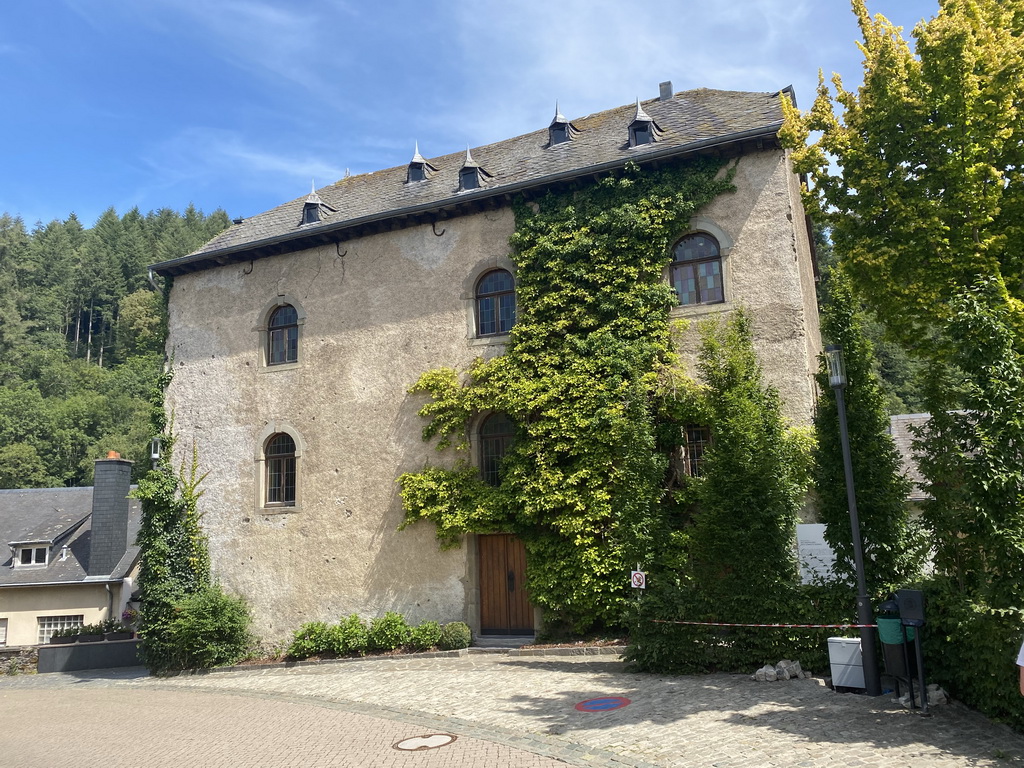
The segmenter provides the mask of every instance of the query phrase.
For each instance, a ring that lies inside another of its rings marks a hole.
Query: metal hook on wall
[[[432,230],[434,235],[439,237],[444,235],[446,231],[446,228],[442,228],[440,232],[437,231],[436,226],[436,221],[432,223]]]
[[[252,273],[254,266],[254,261],[250,259],[250,263],[248,269],[247,269],[243,267],[243,275],[248,275]]]
[[[342,258],[346,256],[348,252],[347,248],[344,253],[341,252],[340,247],[340,242],[336,242],[336,250],[338,258]]]

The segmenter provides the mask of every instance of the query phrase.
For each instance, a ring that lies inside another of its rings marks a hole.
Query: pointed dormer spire
[[[311,180],[311,190],[309,195],[305,201],[307,205],[310,204],[320,205],[322,201],[316,191],[315,184],[315,180]]]
[[[643,108],[639,98],[637,98],[635,115],[628,128],[629,134],[629,147],[635,147],[656,142],[662,133],[660,128],[653,119]]]
[[[322,201],[315,188],[315,179],[311,183],[311,190],[303,205],[302,218],[299,225],[305,225],[319,223],[325,215],[335,212],[336,210]]]
[[[463,165],[459,171],[459,191],[471,190],[480,188],[485,180],[491,175],[474,159],[468,146],[467,147],[466,154]]]
[[[650,123],[654,120],[644,111],[639,98],[636,98],[636,113],[633,122],[646,122]]]
[[[551,124],[565,124],[569,121],[560,113],[558,101],[556,99],[555,110],[555,114]]]
[[[432,166],[424,159],[420,153],[418,145],[418,141],[414,141],[414,154],[407,168],[407,183],[426,181],[438,170]]]
[[[579,131],[561,114],[557,100],[556,99],[555,110],[555,114],[549,126],[549,147],[571,141]]]

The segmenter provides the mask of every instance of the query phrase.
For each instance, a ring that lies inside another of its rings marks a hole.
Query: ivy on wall
[[[510,240],[516,268],[517,316],[504,356],[477,362],[464,375],[448,368],[426,372],[411,390],[431,396],[420,412],[428,419],[423,438],[436,439],[440,450],[466,451],[470,429],[482,413],[502,412],[516,423],[516,437],[503,462],[500,486],[487,486],[467,460],[399,477],[407,525],[424,518],[435,523],[442,546],[456,545],[466,533],[511,532],[525,542],[528,561],[527,585],[532,601],[573,631],[621,623],[629,564],[648,561],[665,532],[673,500],[666,495],[669,453],[680,444],[680,425],[697,416],[696,386],[680,373],[668,315],[676,297],[663,278],[674,240],[686,232],[693,213],[733,186],[721,161],[705,159],[652,171],[628,165],[623,174],[530,203],[515,203],[516,231]]]

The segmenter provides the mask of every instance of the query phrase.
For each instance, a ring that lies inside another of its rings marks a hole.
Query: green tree
[[[807,482],[796,437],[788,435],[777,390],[763,383],[762,372],[753,350],[753,336],[749,319],[741,310],[723,326],[714,321],[704,326],[698,369],[707,388],[702,393],[713,441],[703,456],[703,471],[692,494],[696,508],[690,533],[690,570],[694,582],[712,603],[728,604],[735,621],[756,615],[766,601],[765,590],[770,592],[795,584],[797,571],[791,548],[798,514]]]
[[[840,268],[830,271],[831,300],[822,317],[822,332],[827,342],[842,345],[848,381],[844,394],[849,427],[850,448],[865,559],[865,572],[869,594],[879,594],[904,584],[915,576],[921,547],[912,532],[905,500],[910,489],[909,482],[903,477],[900,456],[888,432],[889,424],[880,381],[874,370],[874,354],[865,330],[865,319],[857,304],[850,282]],[[823,360],[816,380],[822,393],[815,416],[817,439],[814,470],[814,485],[817,490],[819,519],[826,524],[826,539],[836,553],[835,574],[850,585],[854,583],[855,570],[835,393],[829,386],[827,369]]]
[[[806,199],[814,215],[829,226],[834,241],[858,290],[895,336],[911,349],[929,346],[930,330],[949,315],[951,298],[982,275],[1002,279],[1013,298],[1024,297],[1024,174],[1024,131],[1019,94],[1024,91],[1024,16],[1019,3],[996,0],[940,0],[938,16],[915,27],[916,54],[884,16],[871,17],[863,0],[852,0],[863,37],[864,83],[857,91],[847,90],[838,76],[833,76],[835,103],[823,79],[812,109],[803,117],[787,103],[783,139],[792,147],[795,169],[811,175],[815,184]],[[804,145],[812,131],[821,132],[815,142]],[[833,113],[833,102],[843,110],[839,118]],[[1018,312],[1012,326],[1023,327]]]

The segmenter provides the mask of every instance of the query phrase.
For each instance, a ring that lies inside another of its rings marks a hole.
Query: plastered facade
[[[267,641],[284,641],[303,621],[336,619],[353,611],[367,618],[398,610],[412,622],[465,620],[477,629],[475,546],[441,552],[428,523],[397,531],[403,517],[396,477],[442,459],[421,437],[423,396],[407,392],[423,372],[443,365],[464,370],[475,357],[502,353],[502,338],[474,339],[473,292],[476,278],[494,266],[511,269],[508,241],[515,224],[510,208],[450,218],[437,228],[421,225],[284,255],[178,275],[170,295],[169,353],[174,374],[166,400],[182,450],[195,439],[202,470],[209,472],[200,503],[215,575],[231,591],[246,596],[254,612],[256,632]],[[819,344],[812,266],[796,181],[781,150],[745,155],[735,163],[735,192],[725,194],[701,211],[693,223],[723,240],[726,304],[674,310],[674,316],[698,319],[743,305],[753,314],[757,348],[769,380],[780,388],[791,421],[808,423],[813,403],[812,366]],[[298,470],[296,507],[264,508],[262,446],[269,435],[285,430],[295,439]],[[266,366],[265,352],[267,313],[281,303],[291,303],[299,312],[299,355],[295,364]],[[686,355],[696,350],[695,328],[682,339]]]
[[[94,624],[112,617],[119,618],[120,612],[131,592],[131,580],[126,580],[125,586],[121,582],[114,583],[70,584],[34,587],[3,588],[0,592],[0,620],[7,621],[6,646],[25,646],[38,644],[38,618],[49,616],[83,616],[83,624]]]

